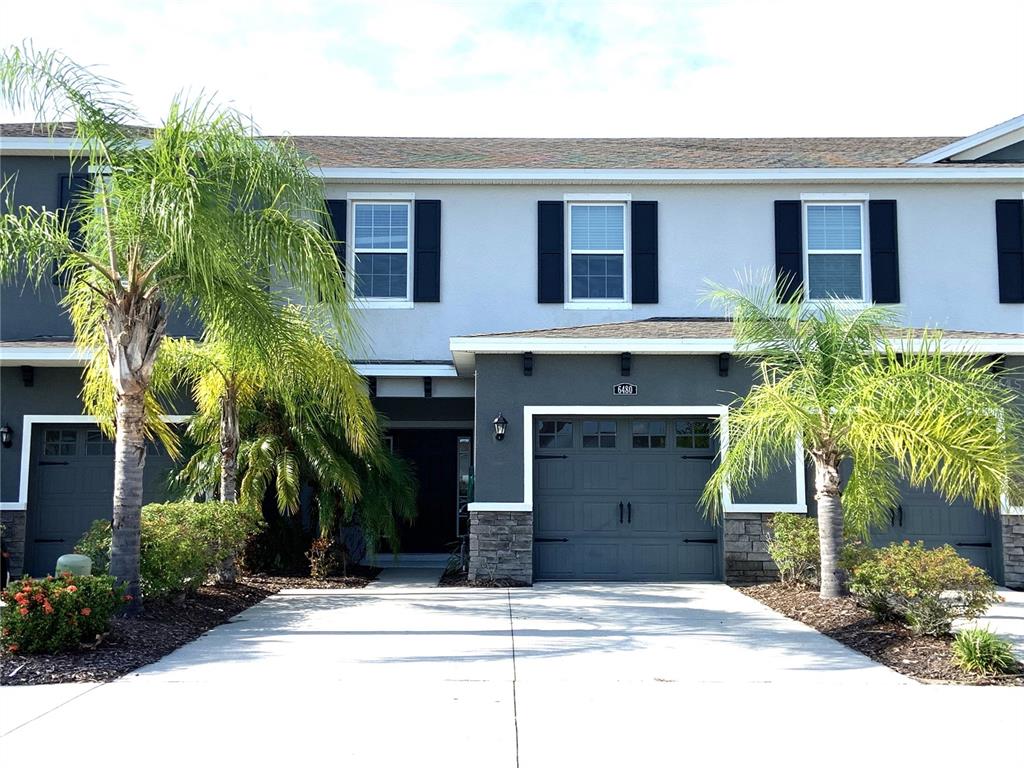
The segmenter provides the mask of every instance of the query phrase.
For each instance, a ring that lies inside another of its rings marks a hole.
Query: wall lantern
[[[722,377],[726,377],[729,375],[729,371],[731,356],[729,353],[721,353],[718,358],[719,366],[719,375]]]
[[[5,448],[11,447],[13,439],[13,429],[6,422],[0,429],[0,444]]]
[[[496,441],[502,441],[504,438],[508,424],[507,420],[500,411],[498,415],[493,422],[495,437]]]

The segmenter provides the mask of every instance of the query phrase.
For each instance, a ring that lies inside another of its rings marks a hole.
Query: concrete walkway
[[[105,766],[136,765],[141,758],[198,764],[278,765],[311,760],[365,760],[379,765],[594,766],[715,759],[722,764],[805,765],[863,766],[866,755],[884,755],[886,763],[943,765],[1020,757],[1020,714],[1024,709],[1024,690],[918,685],[723,585],[544,585],[522,590],[431,589],[428,576],[410,574],[361,591],[279,593],[158,662],[110,685],[0,689],[0,751],[6,764],[40,765],[40,744],[48,744],[47,760],[76,753],[102,739]],[[934,727],[954,717],[955,731],[939,735]]]

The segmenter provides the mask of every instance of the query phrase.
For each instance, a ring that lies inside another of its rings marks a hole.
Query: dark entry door
[[[537,420],[534,426],[534,568],[537,579],[651,581],[721,578],[719,528],[704,517],[697,501],[711,471],[715,451],[708,420],[675,418],[594,419],[552,417]]]
[[[469,439],[472,433],[467,429],[394,429],[389,432],[395,454],[411,463],[418,482],[417,505],[417,519],[413,522],[400,524],[400,551],[407,553],[444,553],[453,549],[457,534],[456,526],[459,497],[459,441]]]
[[[111,518],[113,487],[113,444],[94,425],[55,424],[37,426],[33,431],[31,484],[27,517],[25,572],[36,577],[52,573],[58,556],[71,552],[82,535],[95,520]],[[160,447],[149,444],[144,475],[144,504],[166,498],[166,480],[174,464]]]

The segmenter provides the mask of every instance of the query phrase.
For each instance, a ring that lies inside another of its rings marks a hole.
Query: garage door
[[[893,542],[922,541],[929,547],[937,547],[948,543],[954,546],[960,554],[996,578],[1000,561],[997,516],[981,513],[962,498],[952,504],[933,492],[904,486],[899,505],[891,511],[888,526],[872,534],[872,545],[880,546]]]
[[[534,570],[536,579],[645,581],[721,579],[719,528],[704,518],[697,501],[709,476],[715,454],[710,420],[647,418],[612,419],[554,418],[538,419],[534,425]]]
[[[113,443],[95,426],[67,425],[39,425],[33,432],[31,479],[27,525],[25,571],[38,577],[53,571],[57,557],[70,551],[95,519],[110,519],[113,493]],[[144,503],[167,498],[167,479],[173,463],[160,446],[149,444],[144,475]]]

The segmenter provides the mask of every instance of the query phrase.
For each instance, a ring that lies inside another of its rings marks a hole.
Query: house
[[[732,327],[700,301],[706,279],[732,284],[742,270],[771,270],[799,279],[810,296],[899,305],[909,326],[947,328],[946,347],[1024,366],[1024,119],[1023,115],[965,138],[621,139],[457,139],[302,136],[294,140],[315,162],[346,257],[366,341],[350,351],[389,427],[392,449],[415,463],[420,483],[419,520],[402,535],[405,563],[442,559],[458,533],[458,510],[469,501],[471,577],[609,580],[719,579],[754,582],[772,575],[762,536],[769,515],[814,512],[805,469],[796,445],[793,462],[745,497],[727,498],[722,522],[706,521],[696,503],[717,451],[712,420],[728,421],[727,403],[750,387],[751,372],[732,358]],[[55,283],[38,291],[4,288],[2,302],[0,494],[16,571],[45,572],[91,520],[109,515],[112,446],[82,412],[78,396],[81,353],[74,349]],[[908,539],[951,544],[1002,582],[1024,586],[1024,510],[1006,508],[998,516],[909,487],[876,541]],[[27,125],[0,128],[2,176],[16,175],[15,200],[37,206],[64,206],[76,178],[68,162],[70,133],[36,136]],[[154,446],[147,462],[147,496],[155,499],[169,460]]]

